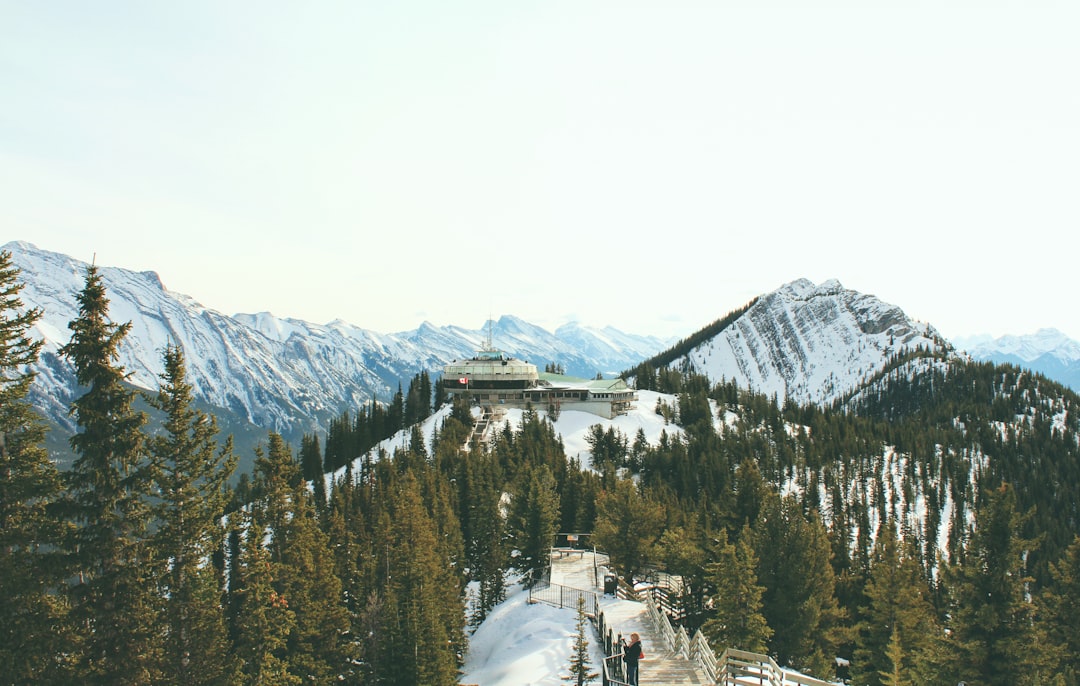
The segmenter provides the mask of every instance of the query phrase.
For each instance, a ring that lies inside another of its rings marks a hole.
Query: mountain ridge
[[[527,357],[539,365],[557,360],[571,373],[586,376],[622,369],[663,348],[667,342],[655,337],[626,334],[613,329],[584,346],[592,330],[582,326],[565,329],[572,341],[508,315],[473,331],[458,326],[436,327],[426,321],[415,330],[386,335],[338,320],[323,325],[275,316],[267,312],[227,316],[185,295],[169,291],[158,273],[100,266],[114,322],[132,322],[132,328],[121,348],[119,361],[136,387],[155,391],[162,368],[162,352],[168,343],[179,343],[186,352],[189,379],[196,397],[214,407],[224,408],[243,422],[278,432],[291,441],[324,426],[330,418],[375,399],[389,400],[398,387],[422,371],[437,372],[450,360],[472,355],[491,334],[493,343],[510,354]],[[25,307],[40,307],[44,315],[29,333],[44,341],[31,400],[55,426],[68,433],[75,429],[67,411],[77,392],[73,371],[57,352],[70,338],[68,323],[77,317],[76,295],[83,289],[87,264],[63,254],[42,250],[24,240],[6,243],[24,286],[22,297]],[[595,354],[581,354],[579,347],[589,347]]]
[[[994,337],[987,335],[978,335],[957,339],[956,344],[975,360],[993,362],[999,364],[1009,364],[1041,374],[1080,392],[1080,344],[1056,328],[1039,328],[1034,334],[1008,335]]]
[[[675,359],[660,358],[666,368],[701,373],[714,382],[728,381],[762,394],[799,403],[831,404],[845,397],[884,370],[892,357],[921,350],[939,354],[952,354],[953,348],[931,325],[910,319],[898,306],[885,303],[876,297],[845,288],[834,278],[816,285],[807,279],[798,279],[752,301],[739,316],[723,324],[713,337],[696,342]]]

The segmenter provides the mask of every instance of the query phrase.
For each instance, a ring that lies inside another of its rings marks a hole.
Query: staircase
[[[506,411],[500,407],[495,407],[488,405],[481,406],[481,416],[475,421],[472,432],[461,449],[468,451],[475,445],[486,447],[490,442],[492,437],[491,434],[492,428],[502,421]]]
[[[639,681],[650,686],[678,686],[686,684],[712,684],[695,662],[671,647],[655,625],[647,603],[602,594],[598,580],[600,567],[607,562],[605,554],[561,555],[553,551],[551,567],[551,582],[537,589],[531,601],[576,608],[577,596],[583,594],[587,595],[587,606],[592,615],[606,655],[610,656],[605,662],[604,683],[619,686],[623,685],[620,639],[636,632],[641,637],[645,657],[639,664]]]
[[[550,580],[537,585],[535,592],[530,591],[530,602],[541,602],[576,610],[578,597],[585,597],[587,610],[591,612],[606,658],[603,673],[603,686],[623,686],[620,639],[636,632],[641,636],[645,657],[639,664],[639,682],[651,686],[676,686],[686,684],[707,684],[719,686],[835,686],[835,684],[780,668],[769,656],[728,648],[718,659],[699,630],[691,638],[682,627],[674,628],[657,601],[648,591],[638,600],[601,594],[602,570],[607,566],[607,555],[587,551],[575,556],[554,548],[551,557]]]

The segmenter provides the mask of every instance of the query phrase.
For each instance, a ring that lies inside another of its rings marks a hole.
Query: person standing
[[[627,645],[626,638],[622,639],[624,647],[623,657],[626,667],[626,677],[627,683],[633,686],[638,686],[639,662],[644,656],[640,635],[635,632],[630,634],[630,643]]]

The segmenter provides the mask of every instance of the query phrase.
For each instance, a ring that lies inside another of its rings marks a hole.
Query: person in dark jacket
[[[633,686],[638,686],[639,661],[643,658],[643,650],[639,634],[635,632],[630,634],[630,643],[627,645],[626,638],[622,639],[624,647],[623,657],[626,667],[626,681]]]

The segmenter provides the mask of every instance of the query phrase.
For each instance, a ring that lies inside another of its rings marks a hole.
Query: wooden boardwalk
[[[606,556],[589,552],[561,553],[556,549],[552,554],[551,583],[600,594],[599,603],[609,627],[626,637],[635,632],[641,636],[645,658],[640,664],[639,682],[644,686],[674,686],[688,684],[711,684],[694,663],[671,650],[663,636],[653,624],[644,603],[602,594],[603,575],[601,565],[606,563]]]

